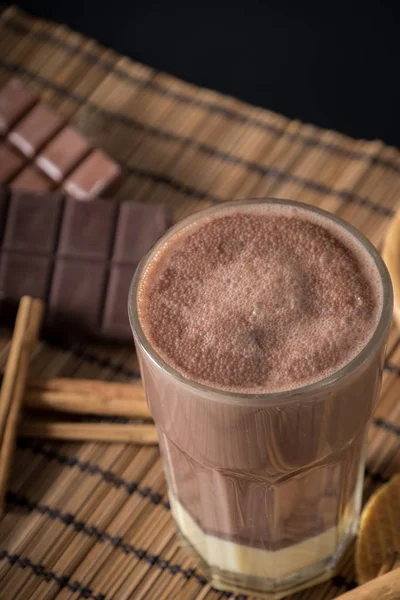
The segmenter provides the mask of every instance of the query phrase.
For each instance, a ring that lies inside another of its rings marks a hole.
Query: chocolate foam
[[[247,207],[224,209],[213,215],[204,217],[175,234],[164,244],[148,266],[140,285],[138,302],[139,316],[146,337],[165,362],[189,379],[221,389],[247,393],[283,391],[307,385],[327,377],[353,359],[368,342],[377,326],[382,307],[382,291],[377,270],[370,257],[355,238],[326,218],[293,206],[251,205]]]

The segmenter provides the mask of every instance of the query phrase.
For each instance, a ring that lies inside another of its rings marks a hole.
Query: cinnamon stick
[[[16,434],[27,377],[31,352],[36,344],[41,325],[44,307],[42,301],[23,296],[20,303],[8,358],[0,394],[0,514],[3,514],[6,488],[10,472],[15,443]]]
[[[400,568],[397,568],[392,571],[376,578],[367,583],[360,586],[351,591],[344,594],[338,597],[337,600],[400,600]]]
[[[30,380],[24,399],[24,405],[33,410],[47,410],[85,414],[108,415],[132,417],[150,419],[151,415],[145,399],[143,387],[139,384],[125,384],[110,382],[56,378],[58,379],[40,379]]]
[[[155,425],[149,424],[99,424],[35,421],[26,421],[21,423],[18,432],[18,437],[31,437],[54,440],[114,442],[127,443],[146,445],[154,445],[158,443]]]

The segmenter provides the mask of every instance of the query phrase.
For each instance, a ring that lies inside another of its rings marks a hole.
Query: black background
[[[35,14],[63,23],[137,60],[195,83],[230,94],[257,105],[325,127],[336,129],[357,137],[378,138],[400,147],[400,52],[399,19],[400,7],[398,2],[329,2],[310,3],[299,0],[250,0],[237,2],[177,0],[162,2],[154,0],[108,1],[21,0],[17,5]]]

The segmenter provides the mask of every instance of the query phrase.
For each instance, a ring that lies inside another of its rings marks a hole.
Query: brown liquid
[[[326,378],[353,359],[367,343],[377,326],[382,308],[382,287],[377,268],[357,239],[325,218],[300,208],[260,205],[222,210],[182,229],[161,245],[148,265],[138,288],[138,315],[147,340],[165,362],[189,380],[220,389],[246,394],[236,400],[212,397],[213,392],[175,378],[139,352],[142,374],[150,407],[157,426],[170,492],[205,534],[248,547],[272,551],[290,547],[332,530],[336,541],[329,557],[320,555],[319,542],[311,542],[310,561],[334,561],[336,553],[354,531],[358,519],[366,427],[379,387],[383,348],[377,350],[349,377],[306,398],[296,393],[289,400],[283,393]],[[261,583],[241,578],[240,585],[259,590],[268,589]],[[282,393],[259,402],[255,393],[277,391]],[[210,563],[205,544],[203,557],[214,575],[219,565]],[[235,562],[227,569],[233,573],[241,571]],[[186,531],[189,543],[196,543]],[[299,567],[287,565],[295,573]]]
[[[286,207],[278,210],[254,208],[250,210],[233,210],[198,222],[170,239],[148,268],[140,289],[139,313],[143,329],[151,344],[165,361],[189,379],[219,388],[247,393],[283,391],[313,383],[329,375],[355,357],[366,344],[376,327],[381,310],[381,295],[378,279],[367,253],[344,238],[342,230],[326,224],[322,218],[304,218],[304,211]]]

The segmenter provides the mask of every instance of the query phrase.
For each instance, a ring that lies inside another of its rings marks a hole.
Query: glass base
[[[340,516],[332,526],[309,537],[302,536],[291,544],[283,546],[276,544],[270,548],[262,548],[254,544],[230,540],[213,533],[204,531],[174,494],[169,489],[169,496],[172,512],[182,545],[190,555],[195,556],[213,586],[221,590],[235,590],[241,593],[258,595],[277,600],[297,591],[313,586],[329,579],[334,575],[339,561],[354,539],[358,530],[362,484],[362,471],[360,467],[357,486],[353,496],[345,508],[342,508]]]
[[[177,523],[176,524],[178,538],[182,547],[189,556],[195,557],[201,569],[213,587],[222,591],[233,591],[240,594],[256,595],[271,600],[278,600],[292,594],[324,582],[328,580],[335,575],[339,560],[353,542],[356,534],[356,526],[349,527],[341,542],[336,548],[336,552],[318,562],[314,562],[306,567],[292,572],[285,577],[277,578],[260,577],[243,573],[229,571],[207,563],[179,527]]]
[[[228,584],[225,577],[215,573],[205,573],[209,581],[213,587],[221,591],[232,591],[239,594],[252,595],[256,594],[259,597],[271,600],[279,600],[287,597],[287,596],[324,582],[330,579],[335,574],[334,569],[329,568],[320,575],[307,580],[307,581],[297,585],[292,585],[289,587],[282,588],[278,591],[267,591],[264,589],[255,588],[254,585],[251,587],[245,587],[233,582]],[[265,585],[265,580],[263,580],[263,585]]]

